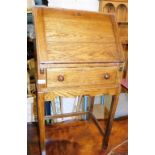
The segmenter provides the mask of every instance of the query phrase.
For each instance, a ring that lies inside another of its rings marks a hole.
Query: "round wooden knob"
[[[110,78],[110,75],[107,73],[104,74],[104,79],[106,79],[106,80]]]
[[[58,77],[58,81],[62,82],[63,80],[64,82],[64,76],[63,75],[59,75]]]
[[[119,69],[119,71],[123,71],[124,67],[123,69],[123,66],[120,66]]]

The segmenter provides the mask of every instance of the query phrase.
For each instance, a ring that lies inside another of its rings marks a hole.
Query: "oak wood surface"
[[[106,87],[101,85],[97,86],[99,85],[95,85],[91,86],[88,87],[88,86],[71,87],[63,88],[64,87],[56,88],[49,88],[48,90],[44,90],[45,94],[45,100],[49,100],[55,98],[56,96],[73,97],[84,95],[89,96],[103,95],[104,94],[111,95],[118,94],[120,92],[120,88],[119,85],[118,85],[114,87]]]
[[[59,118],[68,117],[75,116],[84,115],[88,113],[89,112],[72,112],[74,113],[69,113],[61,114],[53,115],[45,116],[45,119],[54,118],[52,119]]]
[[[113,17],[109,15],[105,15],[98,13],[85,11],[71,10],[59,9],[39,7],[39,8],[36,7],[33,11],[35,15],[35,19],[34,19],[36,27],[36,31],[37,35],[36,37],[37,43],[37,47],[40,47],[39,43],[41,38],[47,41],[43,44],[45,44],[43,49],[37,50],[39,58],[41,62],[45,60],[48,61],[52,61],[53,63],[57,62],[61,63],[62,62],[115,62],[123,61],[123,57],[121,56],[122,50],[118,49],[118,44],[116,44],[118,37],[115,33],[118,30],[113,28]],[[43,33],[45,35],[39,35]],[[46,51],[45,46],[47,49]],[[43,22],[40,21],[43,20]]]
[[[37,61],[40,62],[42,60],[47,60],[47,56],[45,52],[47,51],[46,46],[45,36],[44,25],[43,17],[43,13],[41,9],[39,9],[35,11],[34,10],[33,8],[33,14],[35,21],[35,25],[34,23],[35,27],[36,37],[37,53]],[[38,17],[40,18],[37,18]],[[40,39],[37,39],[38,38]]]
[[[38,75],[37,79],[38,107],[40,141],[41,155],[46,155],[45,146],[45,140],[44,107],[44,100],[50,100],[54,101],[55,96],[62,96],[66,97],[87,95],[91,96],[109,94],[118,96],[120,92],[120,82],[122,78],[124,63],[124,57],[122,47],[120,43],[118,27],[115,17],[112,15],[105,15],[100,13],[85,11],[40,7],[34,7],[33,10],[35,26],[37,51],[37,65]],[[117,96],[111,106],[111,111],[106,129],[105,137],[103,140],[104,147],[108,145],[109,138],[112,126],[113,115],[114,115],[117,104]],[[93,109],[93,104],[91,104],[91,112]],[[55,145],[59,145],[59,141],[57,141]],[[51,151],[54,155],[54,153],[53,147]],[[94,123],[98,126],[94,118]]]
[[[40,143],[40,151],[42,155],[45,155],[46,150],[45,145],[45,126],[44,115],[45,117],[44,108],[44,93],[38,93],[37,96],[38,110],[38,115],[39,127],[40,131],[39,129]]]
[[[124,66],[124,62],[106,62],[108,63],[104,62],[105,63],[101,62],[96,62],[98,63],[94,62],[90,62],[74,63],[75,62],[71,63],[54,63],[53,65],[53,63],[49,61],[46,61],[42,63],[39,65],[41,68],[67,68],[65,67],[70,68],[75,68],[88,67],[92,67],[90,68],[95,67],[113,67],[111,66],[115,67],[118,66],[116,67]]]
[[[124,73],[123,77],[127,79],[128,77],[128,55],[126,51],[128,51],[129,50],[124,50],[124,46],[128,46],[128,0],[99,0],[99,11],[105,14],[111,14],[115,15],[116,19],[117,19],[119,34],[120,41],[123,47],[124,54],[125,56],[125,64]]]
[[[103,144],[102,142],[103,145],[103,148],[107,148],[108,144],[111,131],[112,127],[112,125],[114,117],[118,102],[119,96],[119,94],[116,95],[115,95],[112,97],[112,101],[110,110],[107,123],[106,125],[105,136],[103,140]]]
[[[108,67],[102,68],[104,67],[99,68],[95,67],[91,68],[86,68],[82,67],[84,68],[69,68],[71,69],[65,68],[55,68],[47,69],[47,87],[58,87],[71,86],[92,85],[96,85],[111,84],[115,85],[117,81],[118,75],[117,77],[118,68],[116,67]],[[61,76],[65,79],[63,81],[59,81],[57,77]],[[105,79],[104,77],[105,75],[109,75],[110,76],[109,79]]]
[[[128,1],[124,0],[100,0],[99,3],[99,11],[105,14],[111,14],[111,13],[116,16],[117,21],[119,28],[119,34],[121,42],[124,42],[128,40]]]
[[[123,44],[126,40],[127,43],[128,39],[128,26],[125,22],[125,24],[119,24],[119,30],[120,40]]]

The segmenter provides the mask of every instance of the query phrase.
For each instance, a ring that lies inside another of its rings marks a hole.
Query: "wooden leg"
[[[92,113],[93,112],[94,102],[95,97],[93,96],[90,97],[90,101],[89,112]],[[90,122],[91,117],[89,113],[88,115],[88,119]]]
[[[44,93],[38,93],[38,102],[37,100],[38,104],[38,114],[39,128],[40,142],[40,147],[41,155],[46,155],[45,142],[45,123],[44,116],[45,116],[44,112],[45,114],[44,109]]]
[[[59,97],[60,109],[62,115],[63,113],[63,98],[61,97]],[[62,120],[63,122],[63,117]]]
[[[108,120],[105,131],[105,135],[103,141],[103,145],[102,145],[105,150],[108,146],[109,137],[111,132],[113,119],[114,117],[118,102],[119,97],[119,93],[118,95],[114,95],[112,99],[111,108],[110,106],[110,111],[109,115]]]
[[[78,97],[78,102],[76,108],[76,112],[80,112],[80,108],[82,103],[82,100],[83,96],[82,95]],[[77,119],[81,119],[81,116],[78,116]]]
[[[52,102],[51,106],[52,105],[53,116],[54,115],[56,115],[56,109],[55,100],[53,98]],[[53,119],[53,122],[57,122],[57,119]]]

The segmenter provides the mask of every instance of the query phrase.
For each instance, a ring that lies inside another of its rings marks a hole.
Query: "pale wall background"
[[[85,10],[94,11],[98,12],[99,8],[99,1],[97,0],[48,0],[49,3],[48,6],[57,7],[72,9]]]

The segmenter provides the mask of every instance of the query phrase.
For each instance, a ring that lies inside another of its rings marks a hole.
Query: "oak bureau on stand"
[[[62,117],[75,116],[87,114],[89,119],[92,119],[95,124],[98,128],[103,137],[103,142],[102,147],[107,148],[112,125],[112,123],[117,105],[120,92],[120,85],[124,64],[124,58],[118,35],[118,30],[115,17],[111,15],[104,15],[100,13],[85,11],[71,10],[54,8],[40,7],[33,7],[33,13],[35,24],[37,55],[37,94],[38,114],[40,137],[40,141],[41,155],[46,155],[45,132],[45,119]],[[75,113],[47,116],[44,115],[44,104],[46,100],[54,100],[55,96],[66,97],[81,96],[83,95],[90,96],[91,102],[90,108],[88,111]],[[113,95],[110,112],[105,131],[100,127],[95,117],[92,113],[94,101],[94,96],[99,95],[105,95],[103,94]]]

